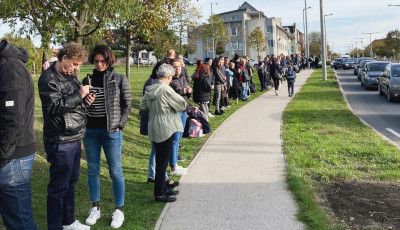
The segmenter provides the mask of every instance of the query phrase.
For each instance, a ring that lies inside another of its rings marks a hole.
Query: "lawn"
[[[122,164],[126,186],[125,203],[124,209],[125,217],[125,221],[121,229],[153,229],[160,214],[165,204],[154,202],[153,191],[153,184],[147,184],[148,160],[151,145],[147,137],[139,134],[140,117],[138,108],[142,93],[142,87],[150,75],[152,68],[142,67],[139,70],[132,66],[130,78],[132,98],[132,111],[123,132],[123,137]],[[43,147],[42,132],[43,121],[41,109],[41,103],[38,94],[37,85],[38,77],[34,77],[35,89],[36,96],[35,101],[35,122],[34,127],[36,139],[36,156],[32,174],[32,194],[34,218],[40,230],[41,229],[47,229],[46,220],[46,206],[47,186],[49,179],[49,165],[46,159],[46,155]],[[102,212],[102,216],[96,224],[90,229],[105,229],[109,228],[112,213],[115,209],[113,200],[112,185],[104,155],[102,154],[100,182],[101,180],[101,200],[100,204]],[[75,216],[79,221],[84,222],[91,207],[91,203],[89,199],[89,192],[87,184],[87,167],[83,150],[81,165],[81,173],[80,178],[76,186],[76,199]],[[180,143],[186,147],[179,152],[187,161],[180,163],[184,167],[188,166],[206,140],[211,134],[207,134],[204,138],[184,139]],[[210,119],[211,126],[213,131],[228,117],[235,111],[247,103],[242,102],[233,105],[223,116],[216,116]],[[82,66],[79,79],[81,80],[93,70],[93,66]],[[116,66],[117,73],[125,73],[125,66]],[[259,84],[257,75],[254,75],[254,81],[258,89]],[[262,94],[258,92],[249,99],[252,100]],[[194,67],[188,67],[190,76],[194,71]],[[0,229],[5,229],[2,226],[0,219]],[[180,177],[172,177],[177,181]],[[214,106],[211,106],[212,113]]]
[[[347,220],[351,217],[339,217],[332,214],[331,207],[327,207],[326,188],[340,182],[349,186],[355,190],[360,185],[368,183],[368,189],[358,194],[361,200],[360,204],[352,203],[347,204],[361,209],[358,205],[375,202],[369,195],[374,192],[382,191],[386,185],[395,184],[394,189],[398,188],[400,175],[400,150],[379,136],[352,114],[343,98],[333,71],[328,70],[328,81],[322,81],[322,73],[317,69],[284,111],[283,120],[282,135],[284,142],[284,152],[287,156],[288,166],[287,173],[289,185],[295,196],[300,207],[299,219],[306,223],[310,229],[330,229],[347,228],[354,225],[341,223],[340,218]],[[375,210],[367,210],[365,215],[371,215]],[[337,199],[343,200],[348,197],[342,197],[337,193]],[[368,222],[359,225],[366,227],[371,226]],[[390,203],[389,198],[385,197],[385,204]],[[389,221],[383,218],[381,222]],[[376,225],[380,228],[385,225]],[[348,207],[340,207],[344,210]]]

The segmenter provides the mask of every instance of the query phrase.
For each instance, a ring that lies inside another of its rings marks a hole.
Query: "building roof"
[[[239,8],[240,9],[245,9],[243,10],[249,9],[251,11],[258,11],[258,10],[245,1]]]

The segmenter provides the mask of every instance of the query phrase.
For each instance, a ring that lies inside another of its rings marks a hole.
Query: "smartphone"
[[[90,94],[94,94],[93,95],[97,93],[98,91],[98,89],[95,89],[91,88],[90,90]]]

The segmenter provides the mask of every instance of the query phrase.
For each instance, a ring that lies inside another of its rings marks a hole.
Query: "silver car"
[[[386,66],[386,67],[384,71],[380,74],[378,86],[379,95],[386,95],[387,99],[389,102],[393,102],[395,100],[400,98],[400,63],[391,63]]]

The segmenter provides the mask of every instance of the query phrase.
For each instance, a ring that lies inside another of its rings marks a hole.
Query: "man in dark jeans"
[[[47,219],[48,229],[54,230],[83,229],[90,229],[90,227],[82,224],[74,218],[74,199],[75,185],[79,177],[81,152],[81,141],[85,134],[86,128],[86,112],[84,100],[88,105],[92,103],[94,99],[94,95],[89,95],[90,85],[82,86],[74,73],[79,70],[80,66],[87,58],[87,52],[82,46],[75,43],[69,43],[57,54],[58,61],[52,64],[47,70],[43,72],[39,79],[38,85],[42,107],[43,118],[44,122],[43,131],[44,146],[47,155],[47,159],[50,164],[50,181],[48,185],[47,208]]]
[[[31,193],[31,170],[34,162],[35,152],[35,140],[33,128],[34,112],[34,87],[32,79],[28,70],[25,64],[29,58],[28,54],[25,50],[16,47],[4,40],[0,44],[0,212],[6,229],[12,230],[17,229],[36,230],[37,228],[32,216]]]

